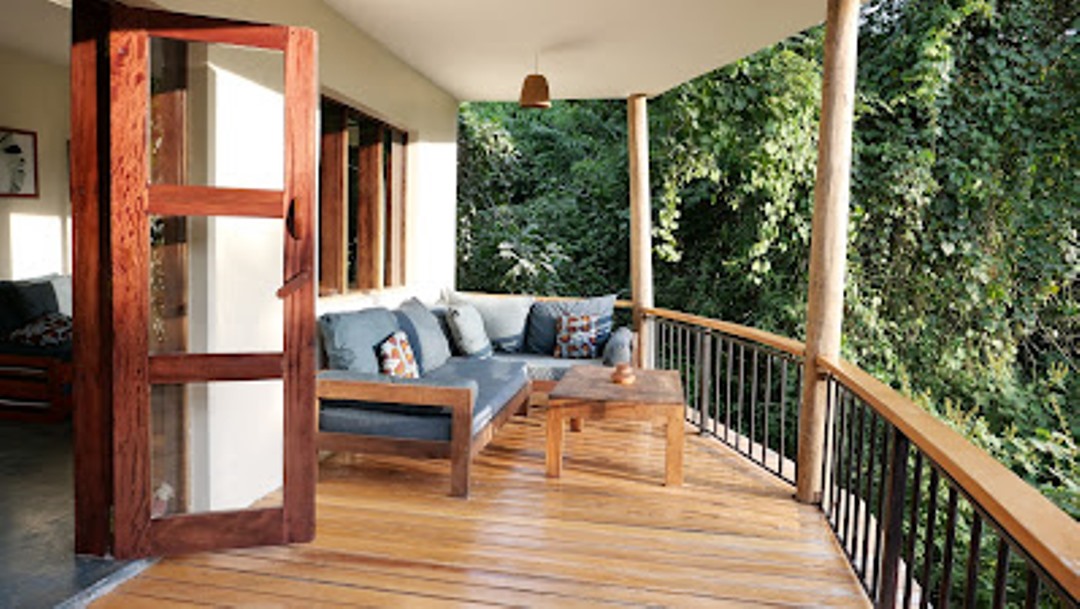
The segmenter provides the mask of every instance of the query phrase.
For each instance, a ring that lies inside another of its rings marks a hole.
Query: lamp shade
[[[548,83],[545,77],[540,74],[529,74],[525,79],[522,88],[519,102],[521,107],[530,108],[540,108],[545,109],[551,107],[551,103]]]

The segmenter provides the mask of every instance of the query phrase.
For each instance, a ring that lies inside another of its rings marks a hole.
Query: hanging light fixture
[[[543,75],[539,73],[538,64],[538,52],[535,58],[534,73],[527,75],[522,86],[519,103],[522,108],[536,108],[545,109],[551,107],[551,103],[549,87],[547,80]]]

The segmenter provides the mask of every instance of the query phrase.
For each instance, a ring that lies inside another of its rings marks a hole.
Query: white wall
[[[456,132],[457,100],[387,51],[384,47],[346,21],[320,0],[159,0],[155,3],[169,10],[262,22],[311,27],[319,33],[320,82],[324,94],[354,106],[409,133],[408,181],[406,191],[408,210],[406,268],[407,281],[410,286],[426,290],[454,287],[456,259]]]
[[[201,44],[190,51],[190,158],[192,183],[223,187],[281,190],[284,186],[284,140],[283,61],[280,53]],[[190,233],[189,338],[193,350],[212,353],[273,352],[283,350],[283,306],[274,293],[283,281],[283,225],[279,220],[217,217],[193,220]],[[188,387],[191,509],[198,511],[242,508],[281,486],[283,466],[283,386],[280,381],[213,383]]]
[[[316,27],[319,32],[321,84],[324,92],[409,132],[407,269],[408,291],[435,293],[454,284],[456,208],[456,124],[457,102],[393,57],[316,0],[240,2],[176,0],[159,3],[171,10]],[[212,47],[191,57],[191,166],[193,182],[216,186],[274,189],[283,188],[283,105],[280,61],[270,66],[250,61],[250,52]],[[208,352],[281,350],[282,310],[274,294],[282,279],[282,230],[279,222],[213,218],[191,224],[190,341],[193,350]],[[282,387],[280,383],[216,383],[189,387],[190,510],[199,511],[241,508],[281,486],[282,470]]]
[[[37,132],[38,166],[40,173],[40,198],[0,198],[0,278],[24,278],[53,273],[70,273],[70,202],[69,197],[67,147],[69,128],[69,80],[67,67],[32,58],[17,51],[0,47],[0,82],[5,83],[0,94],[0,126]]]

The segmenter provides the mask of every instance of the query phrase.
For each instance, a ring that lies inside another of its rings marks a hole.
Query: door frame
[[[314,201],[316,170],[317,47],[315,33],[309,29],[257,24],[133,8],[101,0],[74,0],[71,63],[71,183],[73,246],[76,552],[125,558],[242,546],[310,541],[314,536],[315,445],[314,250]],[[148,52],[150,36],[281,50],[285,69],[285,183],[283,191],[226,191],[202,187],[150,187],[147,162]],[[261,215],[281,218],[285,236],[283,284],[277,295],[284,300],[285,350],[279,355],[180,355],[153,361],[148,355],[146,318],[149,309],[146,282],[149,251],[148,212],[166,211],[180,215]],[[176,380],[233,380],[268,377],[279,369],[284,380],[284,495],[281,507],[151,519],[149,441],[137,432],[149,426],[149,383]],[[144,86],[146,95],[115,95]],[[227,359],[235,366],[213,366]]]

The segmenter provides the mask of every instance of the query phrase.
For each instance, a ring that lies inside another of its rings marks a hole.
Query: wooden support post
[[[628,98],[628,131],[631,225],[630,247],[631,251],[631,273],[633,312],[633,325],[638,337],[635,362],[638,367],[652,368],[652,343],[649,324],[645,323],[644,310],[654,306],[652,264],[650,183],[649,178],[649,142],[647,104],[647,95],[635,93]]]
[[[799,423],[797,500],[809,503],[819,502],[821,495],[827,384],[816,364],[817,356],[835,357],[839,356],[843,307],[843,293],[846,264],[847,231],[857,51],[859,0],[828,0],[819,147],[812,229],[804,381]]]

